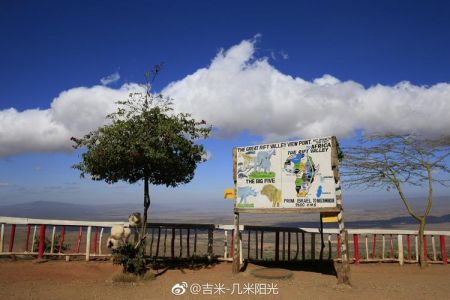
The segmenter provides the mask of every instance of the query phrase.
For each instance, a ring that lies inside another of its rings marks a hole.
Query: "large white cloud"
[[[209,67],[200,69],[179,81],[171,83],[162,92],[173,97],[179,110],[191,112],[195,116],[206,120],[218,128],[223,134],[234,134],[243,130],[263,136],[268,140],[279,140],[295,137],[308,137],[328,135],[349,136],[358,129],[373,132],[414,132],[428,134],[436,134],[447,133],[450,126],[448,114],[450,110],[450,84],[441,83],[428,87],[414,85],[408,82],[401,82],[393,86],[378,85],[367,88],[354,81],[342,81],[330,75],[325,75],[312,81],[308,81],[281,73],[265,59],[255,59],[255,40],[246,40],[226,51],[221,51],[212,61]]]
[[[263,136],[267,140],[282,140],[287,138],[329,135],[348,136],[358,130],[383,132],[387,131],[414,132],[430,134],[447,133],[450,126],[450,83],[440,83],[427,87],[414,85],[408,82],[402,82],[392,86],[378,85],[367,88],[354,81],[342,81],[328,74],[311,81],[281,73],[264,58],[255,58],[255,40],[245,40],[225,51],[219,52],[208,67],[200,69],[180,80],[169,84],[161,93],[174,97],[177,111],[191,112],[195,117],[203,119],[217,128],[220,135],[231,135],[244,131]],[[74,88],[63,92],[53,100],[49,109],[32,109],[20,112],[13,108],[0,110],[0,157],[26,152],[41,151],[66,151],[71,149],[70,137],[82,135],[106,122],[105,115],[115,110],[115,101],[126,98],[129,92],[139,90],[138,84],[127,84],[117,89],[105,86],[83,87]]]
[[[31,109],[20,112],[13,108],[6,109],[0,111],[0,157],[28,152],[59,151],[70,151],[72,143],[70,137],[75,136],[79,137],[100,126],[107,122],[106,115],[114,111],[116,106],[116,101],[125,99],[130,92],[139,90],[139,86],[135,84],[126,84],[118,89],[112,89],[104,86],[84,87],[78,87],[62,92],[53,100],[49,109]]]

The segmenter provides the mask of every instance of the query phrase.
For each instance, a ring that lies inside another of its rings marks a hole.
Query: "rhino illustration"
[[[257,196],[257,193],[249,186],[246,186],[238,188],[237,195],[237,197],[241,198],[240,202],[242,205],[242,203],[246,204],[247,202],[247,197],[252,196]]]

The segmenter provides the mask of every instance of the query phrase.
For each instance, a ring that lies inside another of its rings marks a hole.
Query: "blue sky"
[[[0,204],[44,200],[90,203],[103,203],[130,200],[141,201],[142,185],[110,185],[79,178],[79,174],[69,167],[80,159],[78,153],[70,152],[70,136],[102,122],[99,116],[112,106],[104,101],[122,97],[143,79],[143,73],[157,63],[165,61],[164,69],[154,86],[154,91],[163,91],[175,99],[177,108],[203,118],[216,127],[216,135],[205,143],[212,156],[210,161],[200,166],[193,182],[176,189],[153,188],[154,202],[175,204],[181,202],[222,203],[222,189],[231,185],[231,147],[267,141],[335,134],[345,143],[352,143],[356,132],[399,128],[402,132],[410,129],[426,133],[443,133],[449,128],[448,113],[450,102],[450,4],[446,1],[122,1],[1,1],[0,9]],[[360,193],[350,190],[347,197],[375,197],[375,191]],[[85,109],[92,106],[97,115],[86,115]],[[101,80],[113,74],[110,82],[102,86]],[[440,194],[449,194],[447,189],[437,189]]]

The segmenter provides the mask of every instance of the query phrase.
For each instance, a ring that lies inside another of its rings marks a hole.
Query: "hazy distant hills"
[[[106,220],[126,221],[130,212],[142,211],[143,205],[139,203],[120,203],[93,205],[43,201],[0,206],[0,216],[21,217],[51,219],[84,220]],[[387,228],[416,228],[416,223],[407,213],[400,199],[378,199],[370,201],[363,201],[351,200],[344,204],[344,218],[348,228],[366,228],[370,227]],[[231,201],[215,202],[210,206],[192,202],[187,200],[182,205],[151,203],[149,221],[153,222],[233,224],[233,206]],[[308,214],[270,215],[241,214],[241,224],[297,226],[304,227],[317,227],[319,219],[317,212]],[[434,197],[432,210],[428,220],[428,229],[441,229],[450,230],[450,197]],[[419,214],[423,212],[424,206],[424,199],[417,198],[412,200],[413,206],[418,209]]]
[[[137,211],[141,208],[138,204],[119,204],[97,205],[87,205],[46,201],[37,201],[35,202],[23,203],[4,206],[0,206],[0,215],[3,216],[20,217],[54,219],[87,220],[119,220],[126,219],[130,212]]]
[[[37,202],[23,203],[4,206],[0,206],[0,215],[4,216],[19,217],[42,218],[50,218],[57,219],[60,217],[64,217],[69,219],[74,218],[78,218],[85,215],[91,211],[88,207],[83,206],[74,204],[57,202],[35,201]]]
[[[130,202],[129,203],[98,204],[94,205],[47,201],[37,201],[31,202],[0,206],[0,216],[53,219],[84,220],[127,220],[130,213],[143,210],[143,204]],[[221,207],[212,209],[208,208],[206,209],[195,205],[189,206],[189,203],[182,205],[152,203],[149,212],[152,218],[159,221],[174,222],[179,221],[184,218],[191,220],[196,219],[205,221],[204,217],[207,216],[208,222],[215,220],[214,216],[232,214],[232,202],[227,202],[229,208],[223,209],[223,204]]]

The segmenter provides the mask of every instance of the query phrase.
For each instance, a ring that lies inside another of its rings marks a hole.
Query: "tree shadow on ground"
[[[178,270],[183,273],[185,273],[185,270],[195,270],[208,269],[213,267],[220,262],[216,259],[211,259],[200,257],[194,258],[182,258],[164,259],[152,260],[149,264],[150,269],[157,271],[156,276],[161,276],[169,270]]]
[[[337,277],[336,269],[333,260],[324,260],[320,261],[316,260],[294,261],[269,261],[255,260],[245,261],[243,268],[242,267],[241,271],[245,271],[249,262],[253,264],[261,267],[272,268],[279,268],[294,271],[298,271],[320,273],[325,275],[329,275]]]

